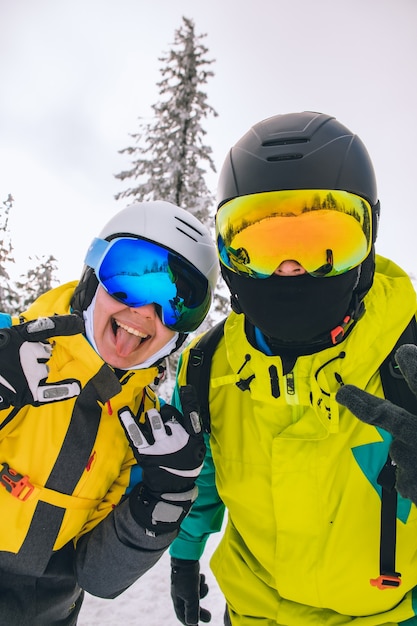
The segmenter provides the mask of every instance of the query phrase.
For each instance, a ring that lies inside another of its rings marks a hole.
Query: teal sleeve
[[[169,551],[170,555],[176,558],[190,560],[199,560],[204,551],[207,540],[211,534],[221,530],[224,516],[225,508],[218,494],[215,483],[215,470],[210,448],[209,435],[205,434],[205,438],[207,450],[203,468],[196,482],[198,489],[198,496],[189,513],[182,523],[179,534],[170,547]],[[176,388],[173,395],[172,402],[177,408],[181,409],[178,396],[178,389]]]
[[[0,311],[0,328],[7,328],[12,326],[12,319],[10,315],[5,313],[1,313]]]

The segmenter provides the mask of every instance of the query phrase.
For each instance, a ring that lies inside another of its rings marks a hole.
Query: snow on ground
[[[176,618],[170,595],[170,557],[166,551],[158,563],[124,593],[114,600],[105,600],[87,594],[78,621],[78,626],[180,626],[180,622]],[[212,615],[210,626],[223,626],[223,617],[225,602],[212,573],[209,567],[209,559],[221,537],[219,533],[211,536],[207,544],[206,549],[200,562],[201,572],[205,574],[209,587],[209,594],[201,603],[203,607],[211,611]]]

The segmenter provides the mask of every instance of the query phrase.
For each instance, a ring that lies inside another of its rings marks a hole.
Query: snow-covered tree
[[[131,181],[131,187],[116,195],[116,199],[128,199],[132,201],[166,200],[188,210],[213,231],[214,194],[208,188],[205,179],[208,169],[216,171],[210,146],[204,143],[206,132],[203,127],[204,120],[210,115],[217,116],[216,111],[208,104],[204,86],[214,74],[210,68],[213,61],[207,58],[208,48],[201,42],[206,35],[196,35],[193,21],[183,17],[181,26],[176,32],[171,50],[159,59],[163,64],[161,70],[162,79],[158,83],[160,99],[152,108],[154,115],[151,121],[145,122],[141,117],[138,132],[130,135],[135,143],[119,152],[131,156],[132,168],[115,175],[121,181]],[[224,287],[219,284],[215,294],[213,309],[198,331],[204,330],[225,314],[229,300]],[[166,379],[159,389],[161,395],[168,399],[175,380],[175,371],[179,356],[179,351],[167,359]]]
[[[0,209],[0,312],[12,314],[16,311],[17,301],[17,293],[11,284],[8,269],[10,265],[14,263],[13,250],[9,226],[9,213],[13,206],[14,199],[10,193],[6,200],[2,202]]]
[[[30,266],[26,273],[21,275],[19,281],[12,282],[9,273],[10,268],[15,262],[9,227],[9,216],[14,200],[10,193],[7,200],[3,201],[0,211],[0,312],[15,315],[24,310],[40,295],[48,291],[59,283],[54,275],[57,269],[56,260],[53,256],[29,257]]]
[[[15,283],[19,294],[19,310],[23,311],[36,299],[41,295],[51,289],[58,284],[55,274],[57,267],[57,260],[51,255],[47,256],[43,255],[42,257],[35,256],[29,258],[31,265],[25,274],[20,275],[20,280]]]
[[[139,131],[130,135],[135,143],[119,152],[132,157],[132,168],[115,175],[120,181],[131,180],[133,185],[116,195],[116,199],[128,199],[132,201],[166,200],[185,208],[202,220],[207,220],[213,203],[213,196],[205,182],[206,166],[216,172],[211,155],[212,149],[203,142],[206,132],[201,123],[210,115],[217,116],[216,111],[209,105],[203,87],[214,73],[209,69],[213,61],[206,57],[208,50],[201,41],[206,35],[196,35],[193,21],[183,17],[181,27],[176,31],[172,48],[158,60],[163,63],[161,70],[162,79],[158,82],[160,101],[153,105],[154,118],[149,123],[141,119]]]

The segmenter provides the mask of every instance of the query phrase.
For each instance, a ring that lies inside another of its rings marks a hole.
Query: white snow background
[[[109,600],[101,599],[87,594],[76,626],[180,626],[180,622],[176,618],[170,595],[170,557],[167,550],[161,558],[159,562],[126,591],[115,599]],[[221,533],[215,533],[209,539],[205,551],[200,561],[201,573],[205,574],[209,589],[208,595],[201,601],[201,605],[212,613],[210,626],[223,626],[223,617],[225,606],[224,598],[209,567],[209,560],[221,537]]]

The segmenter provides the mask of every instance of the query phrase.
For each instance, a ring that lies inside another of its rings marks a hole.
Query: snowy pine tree
[[[58,284],[55,274],[57,267],[57,261],[51,254],[50,256],[34,257],[29,257],[32,267],[29,267],[26,273],[20,276],[20,280],[15,283],[19,294],[19,310],[23,311],[42,294],[48,291]]]
[[[207,103],[207,96],[202,88],[213,74],[209,67],[214,62],[206,57],[208,50],[202,43],[203,35],[196,36],[193,21],[184,17],[181,26],[176,32],[172,49],[159,59],[163,64],[161,71],[162,79],[158,82],[160,101],[152,106],[154,116],[151,122],[141,122],[137,133],[130,134],[135,144],[119,151],[132,157],[132,168],[117,174],[116,178],[122,181],[132,180],[132,186],[116,195],[116,199],[128,199],[132,201],[164,200],[171,202],[189,211],[213,231],[214,194],[210,192],[205,181],[206,167],[216,171],[211,155],[212,149],[204,143],[205,131],[201,123],[210,115],[217,116],[216,111]],[[220,284],[214,296],[214,305],[212,311],[197,332],[204,330],[225,314],[229,300],[228,295],[221,294]],[[178,351],[167,359],[166,381],[161,385],[160,392],[167,400],[170,396],[179,355]]]
[[[166,200],[188,210],[201,220],[207,221],[213,202],[213,196],[207,187],[204,176],[206,172],[205,165],[216,172],[211,155],[212,149],[202,142],[206,133],[202,125],[203,120],[210,115],[218,116],[216,112],[207,102],[207,96],[202,89],[213,72],[209,69],[213,61],[206,58],[208,50],[201,42],[205,35],[196,36],[193,21],[184,17],[182,25],[176,32],[172,49],[159,59],[164,64],[161,70],[162,80],[158,82],[160,101],[152,106],[155,118],[150,122],[141,122],[139,131],[131,136],[134,140],[134,145],[121,150],[120,154],[128,154],[132,159],[133,168],[115,175],[120,181],[133,180],[132,186],[116,195],[116,199],[128,198],[132,201]]]
[[[13,250],[9,228],[9,213],[13,206],[14,198],[9,194],[7,199],[3,202],[0,208],[0,312],[12,314],[17,311],[18,296],[10,281],[10,277],[8,271],[8,267],[14,263]]]
[[[20,280],[12,283],[8,270],[15,262],[9,229],[9,214],[15,200],[9,193],[7,200],[3,202],[0,208],[0,312],[16,315],[23,311],[39,296],[59,283],[54,274],[57,269],[56,260],[53,256],[28,257],[32,265],[25,274],[20,276]]]

